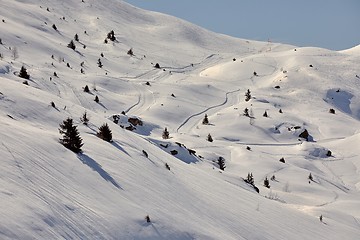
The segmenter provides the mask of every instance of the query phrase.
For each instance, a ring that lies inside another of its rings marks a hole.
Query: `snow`
[[[214,33],[173,17],[140,9],[118,0],[53,1],[33,0],[22,1],[0,0],[1,23],[0,68],[0,204],[0,239],[301,239],[357,239],[360,235],[360,195],[359,158],[360,80],[358,47],[338,52],[324,49],[238,39]],[[68,117],[72,117],[84,141],[83,152],[77,155],[59,144],[59,124]],[[113,135],[113,143],[104,142],[95,135],[102,123],[108,123]],[[21,66],[25,66],[31,76],[26,86],[18,75]],[[143,122],[132,131],[126,130],[129,118],[137,118]],[[251,171],[260,193],[243,180]],[[80,35],[74,51],[66,46],[75,34]],[[111,30],[115,31],[116,41],[105,44],[104,39]],[[81,124],[80,117],[86,111],[90,118],[88,126]],[[216,160],[225,158],[225,171],[220,170]],[[305,129],[310,133],[309,142],[299,136]],[[169,129],[170,139],[161,139],[164,128]],[[273,177],[269,189],[263,186],[264,179]],[[245,102],[245,92],[249,89],[253,98]],[[206,113],[209,119],[209,125],[201,124]],[[114,115],[120,116],[119,123],[113,123]],[[214,138],[213,142],[206,141],[208,133]],[[87,84],[90,89],[89,94],[82,91]],[[243,115],[247,107],[252,118]],[[99,57],[104,65],[100,69],[97,64]],[[126,55],[131,47],[135,56]],[[95,95],[100,98],[99,104],[94,101]],[[144,220],[148,214],[152,222]],[[153,68],[157,62],[161,69]],[[262,117],[265,110],[269,117]],[[313,180],[307,179],[311,172]]]

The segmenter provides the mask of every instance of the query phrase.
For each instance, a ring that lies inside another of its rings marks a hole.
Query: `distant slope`
[[[0,45],[0,192],[0,239],[286,239],[356,239],[360,235],[359,188],[359,150],[357,146],[360,125],[359,78],[359,58],[355,49],[341,52],[309,47],[303,48],[275,43],[266,43],[234,38],[214,33],[177,18],[140,9],[118,0],[95,1],[1,0]],[[84,142],[82,154],[75,154],[60,144],[59,124],[68,117],[73,119]],[[113,143],[106,142],[97,137],[98,128],[106,122],[112,131]],[[18,77],[21,66],[26,67],[30,80]],[[252,172],[257,190],[243,180]],[[81,123],[80,118],[86,112],[91,120],[87,126]],[[225,158],[225,171],[220,170],[218,161]],[[299,136],[305,129],[309,134],[308,141]],[[72,39],[76,43],[75,51],[67,47]],[[245,92],[250,89],[252,99],[245,101]],[[162,139],[165,127],[169,132],[170,139]],[[106,38],[113,29],[116,41]],[[201,124],[206,113],[210,124]],[[269,179],[270,189],[264,186],[264,179]],[[214,142],[206,141],[210,133]],[[84,92],[85,85],[89,87],[90,93]],[[76,33],[80,41],[73,39]],[[127,54],[132,48],[134,55]]]

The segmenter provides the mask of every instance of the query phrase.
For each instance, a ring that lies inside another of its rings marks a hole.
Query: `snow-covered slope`
[[[357,239],[360,235],[360,182],[359,139],[360,101],[359,56],[356,48],[347,51],[337,52],[316,48],[297,48],[293,46],[239,39],[213,33],[173,17],[142,10],[118,0],[62,0],[0,0],[0,55],[0,173],[0,239],[282,239]],[[74,119],[84,143],[81,154],[75,154],[60,144],[59,124],[68,117]],[[113,134],[113,143],[106,142],[95,136],[103,123],[107,123]],[[259,193],[243,180],[251,172]],[[142,123],[129,132],[129,118],[138,118]],[[80,37],[75,50],[66,47],[76,34]],[[31,76],[28,81],[18,76],[23,65]],[[81,123],[80,118],[86,110],[90,120],[87,126]],[[220,157],[225,159],[226,170],[220,170],[217,162]],[[117,40],[104,42],[111,29]],[[169,129],[170,139],[162,139],[164,128]],[[298,136],[306,129],[309,134],[308,141]],[[253,98],[245,102],[245,92],[249,89]],[[206,113],[210,124],[201,124]],[[263,186],[265,178],[269,179],[270,188]],[[114,123],[114,116],[120,116],[119,123]],[[90,89],[89,94],[83,91],[86,84]],[[214,142],[206,141],[210,133]],[[250,117],[243,115],[246,107]],[[99,97],[99,104],[94,101],[95,95]],[[152,222],[144,220],[148,214]],[[134,55],[126,54],[132,48]],[[157,62],[161,68],[153,68]]]

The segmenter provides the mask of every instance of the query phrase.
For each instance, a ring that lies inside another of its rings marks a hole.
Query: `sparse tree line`
[[[83,141],[78,130],[76,125],[74,125],[73,120],[72,118],[66,118],[60,125],[59,132],[62,136],[62,138],[60,138],[60,143],[70,150],[76,153],[78,153],[82,152]],[[100,126],[96,135],[101,139],[108,142],[112,142],[112,133],[107,123],[104,123],[104,124]],[[84,125],[88,125],[89,121],[89,118],[86,111],[81,117],[80,119],[81,121]]]

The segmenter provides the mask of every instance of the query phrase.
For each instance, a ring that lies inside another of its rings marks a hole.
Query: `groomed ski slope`
[[[118,0],[84,1],[0,0],[0,54],[0,218],[0,239],[172,239],[177,240],[200,239],[285,239],[331,239],[354,240],[360,237],[360,164],[358,143],[360,139],[360,69],[359,46],[339,52],[324,49],[238,39],[211,32],[174,17],[142,10]],[[77,126],[84,143],[82,154],[76,154],[60,145],[59,124],[69,116]],[[102,123],[107,123],[112,131],[113,143],[104,142],[95,135]],[[126,129],[130,117],[140,119],[144,124],[131,131]],[[21,66],[25,66],[30,76],[27,84],[18,76]],[[259,193],[243,180],[251,172]],[[75,50],[66,47],[76,34],[80,37]],[[88,126],[82,125],[80,118],[86,110],[90,118]],[[112,29],[117,41],[103,42]],[[226,168],[222,171],[217,163],[218,157],[224,157]],[[306,129],[310,135],[307,141],[298,135]],[[165,127],[169,130],[170,139],[161,139]],[[245,102],[245,93],[249,88],[252,99]],[[201,124],[206,113],[209,120],[208,126]],[[121,116],[118,125],[113,122],[113,115]],[[270,189],[264,186],[264,178],[270,179]],[[244,108],[249,108],[251,118],[244,116]],[[126,54],[131,47],[135,56]],[[91,93],[82,91],[87,84]],[[210,133],[214,142],[206,141]],[[98,58],[103,63],[102,68],[98,67]],[[99,104],[94,101],[95,95],[100,98]],[[148,214],[152,222],[144,220]],[[161,69],[154,68],[157,62]],[[308,179],[310,172],[314,180]],[[262,117],[266,110],[268,117]]]

